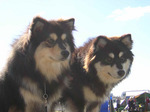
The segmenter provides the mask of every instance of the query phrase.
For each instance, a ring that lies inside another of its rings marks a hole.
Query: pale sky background
[[[0,0],[0,52],[1,50],[0,57],[0,69],[2,70],[5,64],[11,48],[10,46],[15,38],[19,38],[19,36],[23,34],[29,24],[34,16],[39,15],[49,20],[52,19],[64,18],[66,19],[71,17],[75,18],[75,24],[77,31],[73,32],[74,37],[76,46],[78,47],[84,44],[89,38],[99,36],[97,35],[115,36],[119,36],[128,33],[132,33],[132,38],[134,42],[133,48],[134,58],[133,67],[132,65],[130,76],[113,89],[112,93],[115,95],[121,95],[122,91],[137,90],[149,90],[150,86],[149,81],[150,83],[150,0],[23,0]]]

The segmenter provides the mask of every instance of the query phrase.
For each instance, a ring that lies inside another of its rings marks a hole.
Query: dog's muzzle
[[[121,70],[118,71],[118,76],[114,76],[110,73],[108,72],[109,75],[115,78],[121,78],[125,75],[125,71],[121,69]]]

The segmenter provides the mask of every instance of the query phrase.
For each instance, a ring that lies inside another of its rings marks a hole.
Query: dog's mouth
[[[108,75],[109,75],[114,78],[119,79],[123,77],[120,76],[116,77],[114,76],[109,72],[108,71]]]
[[[67,60],[67,58],[62,58],[59,60],[63,61]]]
[[[55,61],[64,61],[68,59],[68,57],[64,57],[60,59],[56,59],[52,57],[48,57],[52,60]]]
[[[111,73],[108,72],[109,75],[113,77],[111,74]]]

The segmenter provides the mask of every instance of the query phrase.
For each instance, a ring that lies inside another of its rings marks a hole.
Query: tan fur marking
[[[61,39],[64,40],[65,40],[67,35],[66,34],[62,34]]]
[[[109,56],[112,58],[114,58],[114,54],[113,53],[109,53]]]
[[[123,56],[123,52],[120,52],[119,54],[119,58]]]
[[[40,95],[33,94],[27,90],[23,89],[25,88],[20,88],[20,92],[23,97],[25,101],[26,107],[25,108],[25,112],[34,112],[39,111],[40,108],[40,110],[44,109],[44,105],[43,107],[44,103],[44,99],[42,97],[41,98],[42,94],[39,96]]]
[[[56,40],[57,40],[58,37],[57,36],[55,33],[51,33],[50,36],[51,39]]]
[[[20,91],[22,95],[23,96],[26,103],[27,104],[31,101],[35,101],[40,103],[44,102],[38,97],[40,96],[38,96],[34,94],[33,94],[27,90],[23,89],[25,88],[20,88]]]
[[[98,97],[95,95],[91,89],[87,87],[83,87],[84,96],[87,101],[90,102],[98,101]]]
[[[96,96],[94,92],[88,87],[83,87],[84,96],[87,102],[86,106],[85,104],[84,112],[88,112],[86,110],[91,103],[96,102],[103,101],[105,96],[104,97],[100,97]],[[95,108],[90,112],[98,112],[99,108],[99,106],[98,106]]]
[[[126,62],[122,64],[123,66],[123,68],[126,72],[129,68],[130,63],[131,63],[129,59],[128,58]]]
[[[32,91],[35,95],[41,95],[41,91],[39,91],[39,87],[38,89],[37,84],[30,79],[28,78],[23,78],[22,85],[23,83],[23,87],[24,86],[28,89]]]

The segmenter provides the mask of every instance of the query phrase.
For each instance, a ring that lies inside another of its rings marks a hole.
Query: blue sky
[[[114,36],[119,36],[127,33],[131,33],[133,41],[134,41],[133,50],[132,50],[135,56],[131,72],[129,77],[117,86],[112,91],[114,95],[121,95],[122,91],[135,90],[139,90],[150,89],[149,83],[150,77],[149,78],[150,72],[149,73],[150,65],[150,0],[81,0],[38,0],[26,0],[25,2],[20,0],[0,0],[0,15],[1,13],[0,23],[0,70],[5,64],[11,48],[10,46],[14,39],[19,37],[25,31],[27,27],[31,22],[33,17],[39,15],[47,19],[57,19],[62,18],[66,19],[71,17],[75,18],[75,24],[77,31],[73,32],[75,38],[75,42],[76,46],[80,46],[90,38],[95,37],[99,35]]]

